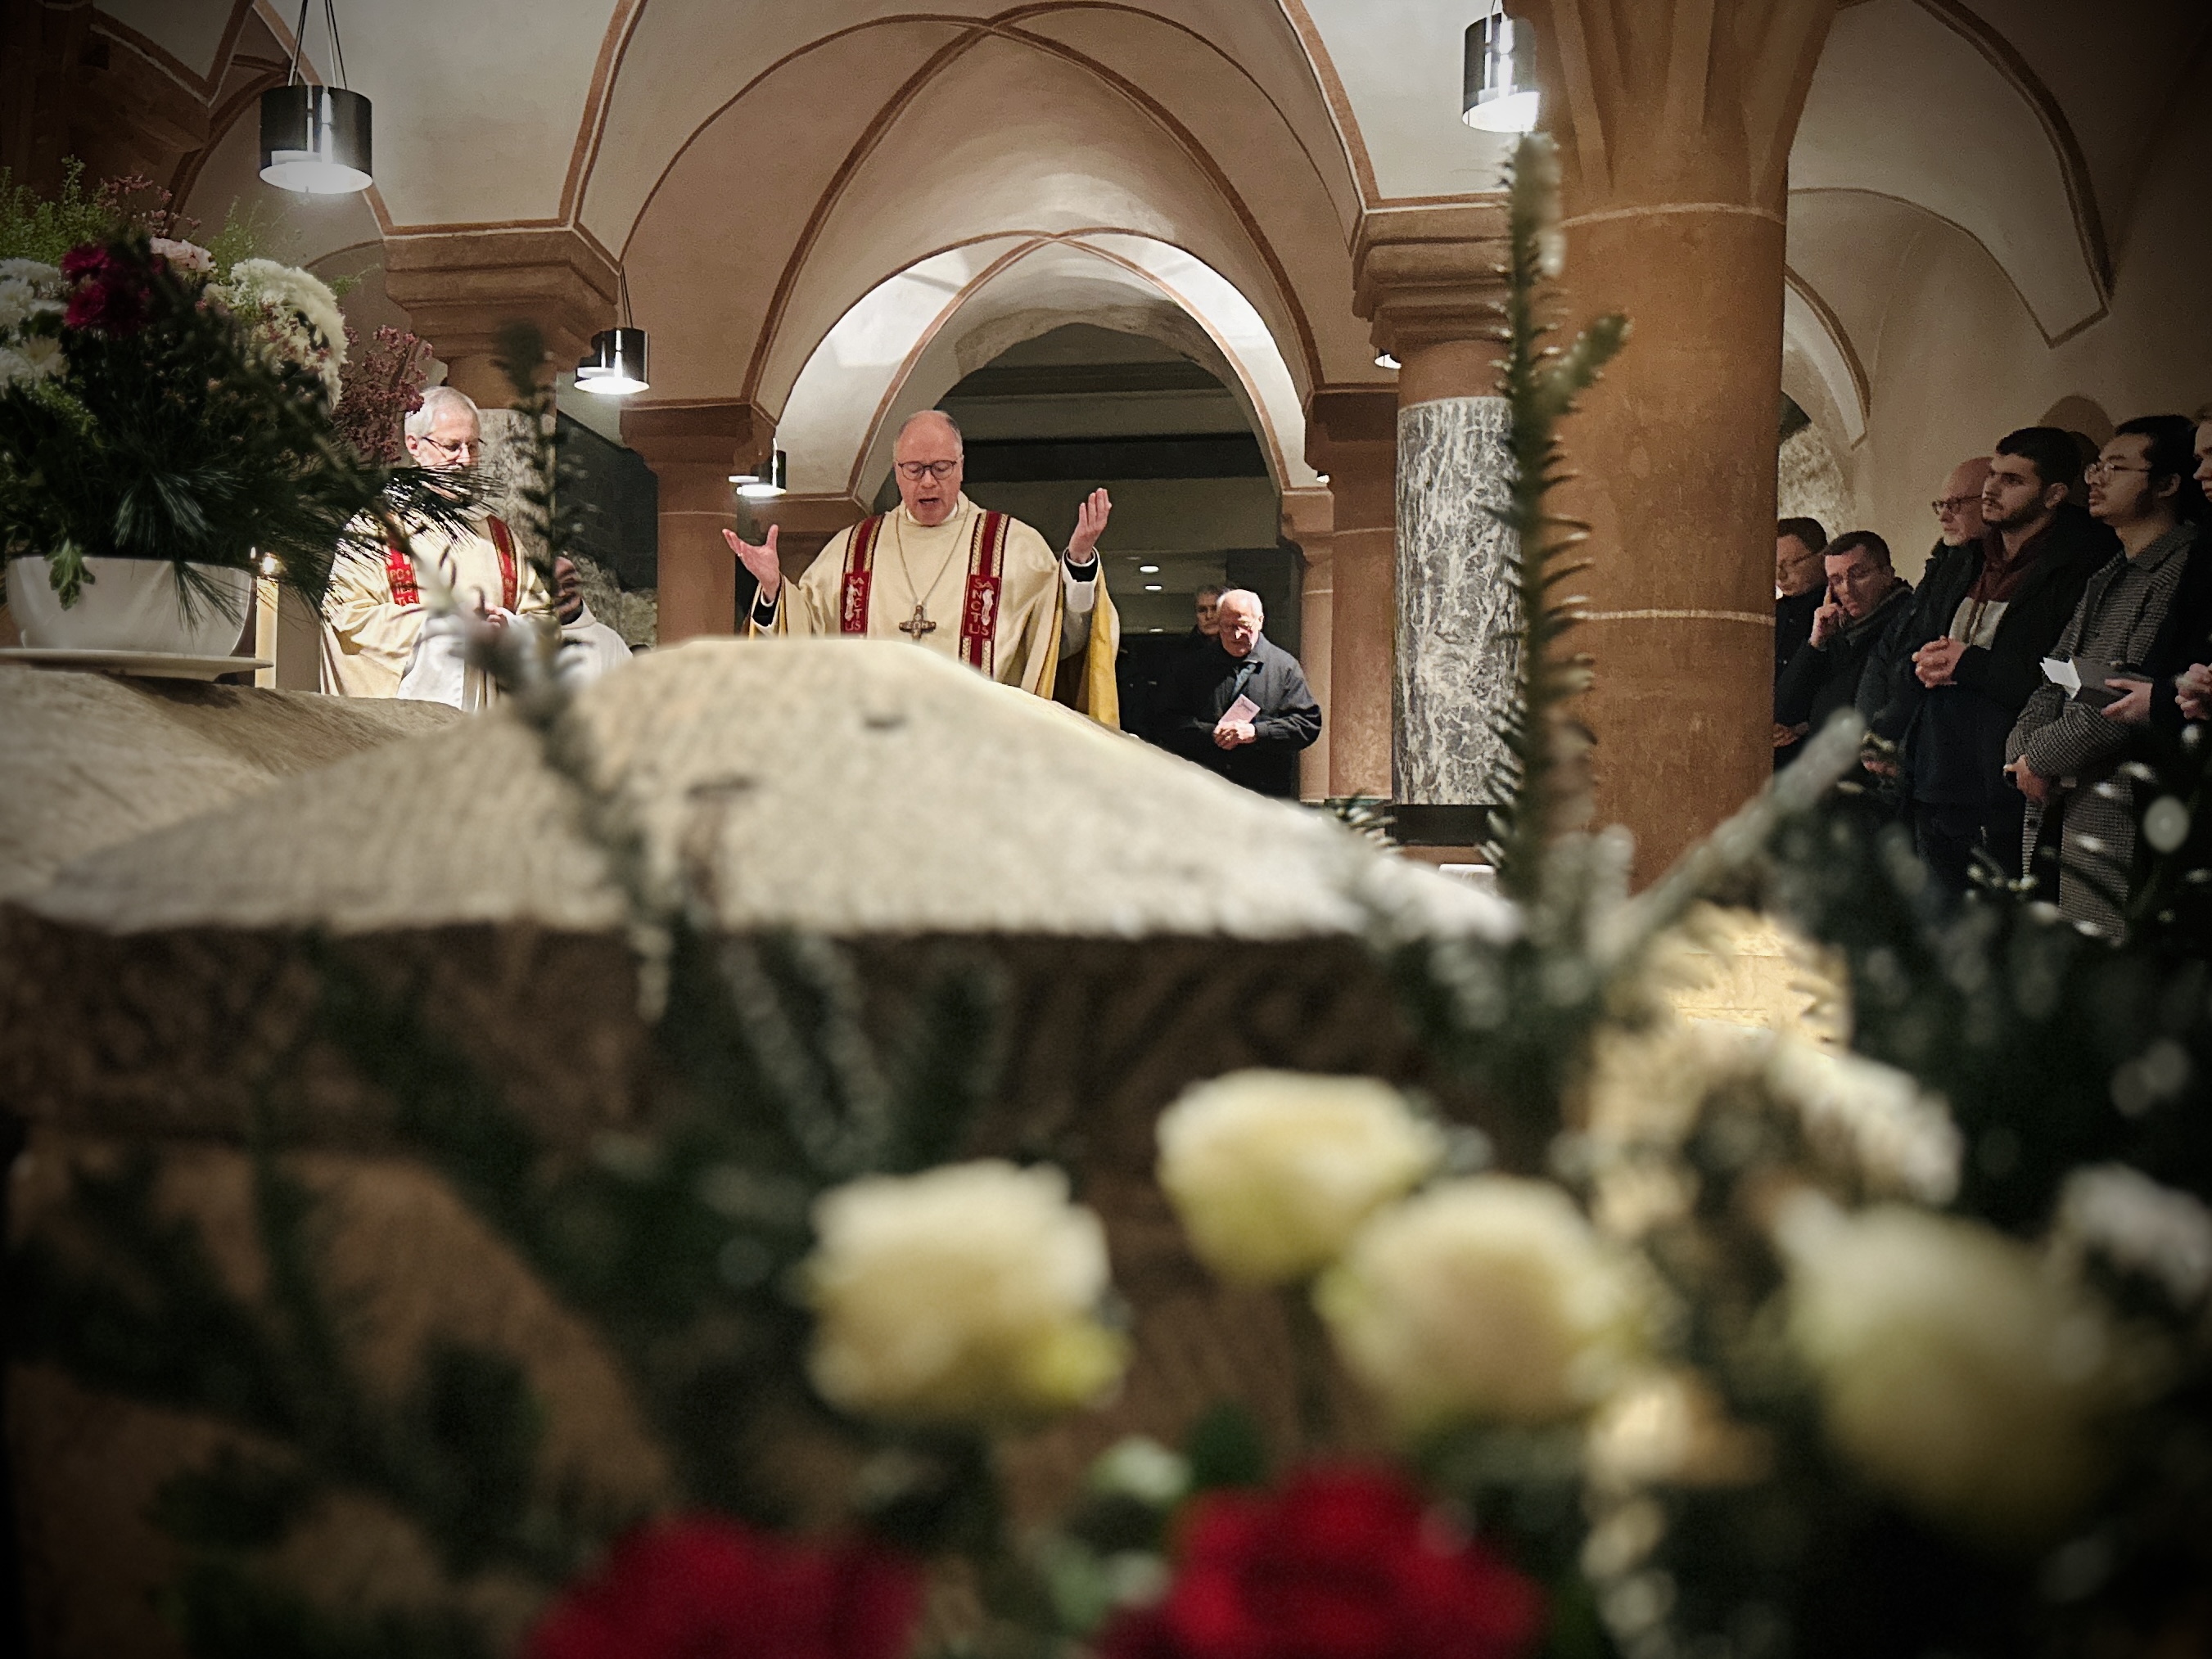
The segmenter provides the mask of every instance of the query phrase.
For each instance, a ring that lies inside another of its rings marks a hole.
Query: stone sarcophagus
[[[190,1254],[140,1264],[148,1306],[201,1271],[198,1295],[270,1306],[274,1189],[252,1148],[279,1136],[288,1181],[315,1200],[313,1241],[362,1398],[402,1400],[428,1356],[464,1340],[510,1357],[538,1405],[526,1488],[589,1488],[598,1503],[641,1515],[682,1499],[617,1350],[530,1270],[471,1194],[423,1159],[422,1115],[446,1099],[495,1097],[547,1158],[620,1161],[649,1141],[688,1008],[649,1020],[660,970],[635,896],[686,917],[684,938],[814,963],[809,994],[864,1045],[911,1039],[947,983],[971,987],[981,1021],[978,1097],[955,1151],[1056,1159],[1104,1219],[1138,1359],[1116,1402],[1011,1444],[1006,1463],[1017,1506],[1048,1504],[1097,1449],[1133,1428],[1173,1435],[1215,1399],[1237,1395],[1285,1440],[1295,1419],[1279,1306],[1217,1286],[1193,1264],[1152,1178],[1153,1118],[1188,1083],[1247,1066],[1374,1074],[1434,1089],[1370,937],[1376,929],[1493,933],[1510,921],[1495,901],[1382,853],[1320,816],[1244,793],[1182,762],[917,651],[861,642],[714,642],[653,653],[591,690],[575,708],[564,778],[534,729],[513,712],[435,726],[297,772],[273,767],[177,821],[142,823],[59,867],[16,872],[0,912],[0,1103],[28,1130],[9,1193],[17,1254],[82,1267],[106,1248],[85,1223],[87,1194],[191,1237]],[[9,1442],[33,1648],[48,1656],[177,1654],[191,1620],[166,1588],[208,1561],[175,1540],[179,1471],[275,1453],[321,1396],[282,1377],[212,1411],[204,1376],[162,1397],[158,1367],[118,1346],[21,1332],[9,1388]],[[256,1560],[321,1607],[459,1607],[506,1642],[544,1595],[526,1559],[475,1559],[425,1539],[373,1460],[368,1475],[316,1498]],[[0,674],[0,699],[58,745],[94,738],[112,703]],[[763,1413],[747,1451],[803,1510],[833,1474]],[[423,1054],[469,1082],[407,1103]],[[333,985],[377,1002],[378,1019],[333,1024]],[[740,1026],[758,1012],[736,979],[723,984]]]

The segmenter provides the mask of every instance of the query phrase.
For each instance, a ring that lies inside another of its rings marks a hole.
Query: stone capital
[[[1507,258],[1507,210],[1504,197],[1479,201],[1422,207],[1389,207],[1370,210],[1361,219],[1352,247],[1354,313],[1370,322],[1370,337],[1377,351],[1392,353],[1402,362],[1428,346],[1487,338],[1498,326],[1498,307],[1506,289],[1502,270]]]
[[[1299,545],[1310,561],[1326,556],[1328,542],[1334,529],[1334,496],[1327,487],[1309,489],[1291,489],[1283,490],[1280,500],[1280,532],[1285,538]]]
[[[663,510],[732,512],[733,501],[729,476],[754,464],[773,444],[773,424],[757,406],[738,399],[678,404],[630,404],[621,411],[622,440],[640,455],[659,480]]]
[[[493,362],[500,327],[519,319],[538,326],[556,370],[569,368],[586,352],[593,334],[615,322],[618,285],[616,264],[603,248],[574,228],[537,228],[398,233],[385,241],[386,292],[409,314],[413,327],[448,364],[448,380],[482,401],[507,401],[507,383]]]
[[[1306,412],[1306,458],[1310,465],[1329,478],[1333,532],[1389,525],[1394,521],[1398,396],[1389,388],[1376,387],[1318,391],[1309,399]]]

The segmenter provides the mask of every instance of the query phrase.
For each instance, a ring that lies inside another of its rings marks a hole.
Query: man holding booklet
[[[1164,745],[1260,793],[1295,799],[1298,792],[1298,753],[1316,741],[1322,729],[1322,714],[1297,659],[1263,636],[1264,610],[1258,595],[1247,590],[1231,588],[1218,599],[1217,636],[1190,650],[1170,684],[1160,735]]]
[[[2123,932],[2137,817],[2131,784],[2118,772],[2130,747],[2126,724],[2104,717],[2103,709],[2146,683],[2142,672],[2189,562],[2206,502],[2193,478],[2193,422],[2171,415],[2124,422],[2087,472],[2090,514],[2118,536],[2121,550],[2094,573],[2043,668],[2045,680],[2030,697],[2006,740],[2006,769],[2027,801],[2022,865],[2051,882],[2051,865],[2037,866],[2039,842],[2046,861],[2056,847],[2056,898],[2063,915],[2083,930],[2116,938]]]

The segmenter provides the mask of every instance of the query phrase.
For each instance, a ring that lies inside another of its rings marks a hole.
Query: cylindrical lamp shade
[[[593,337],[592,354],[579,362],[576,373],[580,389],[600,395],[621,396],[648,389],[647,366],[647,337],[645,330],[634,327],[618,327],[600,331]]]
[[[1462,120],[1470,127],[1487,131],[1519,133],[1534,131],[1538,118],[1540,98],[1536,87],[1534,40],[1530,30],[1519,27],[1500,9],[1469,26],[1465,37]]]
[[[753,474],[734,475],[732,481],[738,485],[738,495],[749,499],[772,498],[784,494],[787,486],[787,459],[785,451],[775,449],[771,451]]]
[[[345,88],[293,84],[264,91],[261,99],[261,178],[277,187],[308,193],[335,194],[361,191],[373,183],[371,106],[366,96]]]

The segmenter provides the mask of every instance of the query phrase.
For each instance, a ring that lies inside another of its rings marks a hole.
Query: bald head
[[[1979,541],[1985,532],[1981,513],[1981,492],[1992,468],[1990,457],[1978,456],[1960,463],[1947,477],[1935,505],[1944,546],[1961,546]]]
[[[910,416],[899,430],[894,447],[894,471],[904,509],[917,523],[933,526],[949,518],[957,505],[963,481],[962,460],[965,450],[960,429],[950,414],[932,408]]]
[[[1264,623],[1264,607],[1259,596],[1252,591],[1231,588],[1221,593],[1217,607],[1218,638],[1224,650],[1235,658],[1248,656],[1261,635]]]

